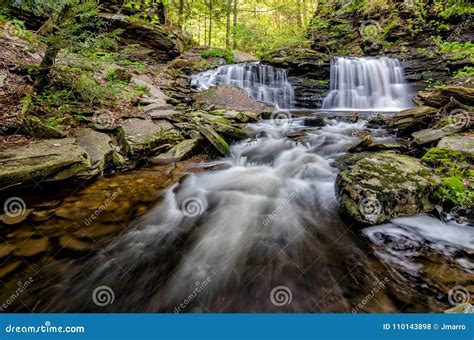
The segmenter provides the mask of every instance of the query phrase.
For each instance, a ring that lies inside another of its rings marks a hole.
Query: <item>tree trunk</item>
[[[55,61],[60,49],[56,43],[49,41],[47,44],[45,53],[41,62],[37,78],[35,80],[34,86],[37,91],[40,90],[49,84],[51,71],[54,65]],[[57,18],[50,18],[51,24],[53,28],[50,34],[54,34],[55,28],[61,24],[71,13],[71,5],[65,5],[61,10]]]
[[[55,47],[50,43],[48,43],[46,50],[41,63],[39,72],[35,82],[34,86],[36,90],[40,90],[49,84],[49,80],[50,74],[55,62],[57,56],[59,52],[59,48]]]
[[[210,0],[209,3],[209,23],[208,42],[208,46],[212,46],[212,16],[213,4],[213,0]]]
[[[235,50],[237,47],[236,31],[237,27],[237,21],[238,17],[237,16],[238,0],[234,0],[233,19],[233,49]]]
[[[184,16],[183,18],[184,10],[184,0],[179,0],[178,7],[178,24],[181,29],[183,26]]]
[[[232,0],[228,0],[227,5],[227,13],[226,32],[226,49],[230,49],[230,34],[231,18],[231,14]]]
[[[296,0],[297,4],[297,8],[296,19],[297,27],[301,28],[302,26],[302,15],[301,4],[301,0]]]

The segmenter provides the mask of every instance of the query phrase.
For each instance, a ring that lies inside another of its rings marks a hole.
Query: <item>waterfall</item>
[[[192,77],[191,84],[199,90],[205,90],[213,86],[224,84],[233,85],[246,90],[250,94],[253,99],[271,104],[281,109],[287,109],[292,108],[294,95],[294,91],[292,86],[288,81],[287,77],[288,71],[280,68],[275,68],[269,65],[265,65],[258,63],[243,63],[241,64],[225,65],[215,69],[203,72]]]
[[[359,58],[351,57],[336,57],[331,60],[330,87],[330,91],[323,101],[322,109],[352,110],[354,109],[396,111],[412,107],[411,100],[410,90],[405,80],[404,74],[404,70],[398,59],[383,57],[378,58],[370,57]]]

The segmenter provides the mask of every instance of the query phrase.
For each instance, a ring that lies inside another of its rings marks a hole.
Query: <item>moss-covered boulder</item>
[[[66,138],[64,139],[58,139],[42,140],[35,144],[25,146],[9,150],[0,154],[0,187],[6,187],[12,185],[27,185],[45,182],[51,182],[69,179],[86,172],[90,169],[90,159],[86,151],[76,144],[76,140],[72,138]]]
[[[356,162],[347,161],[348,166],[338,176],[336,182],[336,194],[341,207],[342,211],[355,220],[364,224],[377,224],[385,222],[394,217],[432,211],[434,207],[429,198],[432,192],[440,182],[439,177],[435,175],[431,169],[415,158],[386,152],[371,154],[367,154],[363,157],[356,156]]]

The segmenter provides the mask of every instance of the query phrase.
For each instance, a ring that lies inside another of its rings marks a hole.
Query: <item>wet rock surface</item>
[[[336,192],[343,211],[359,222],[366,224],[379,224],[397,216],[410,215],[431,211],[434,207],[429,198],[430,194],[440,184],[440,179],[432,173],[431,169],[425,166],[416,158],[384,152],[372,154],[355,159],[355,163],[349,166],[338,175],[336,182]]]

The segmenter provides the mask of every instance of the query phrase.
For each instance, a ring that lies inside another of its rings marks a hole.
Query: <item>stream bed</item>
[[[343,312],[440,312],[455,304],[453,290],[474,285],[474,232],[472,221],[443,221],[428,215],[396,218],[387,224],[360,229],[341,219],[333,189],[338,170],[334,165],[358,139],[356,131],[367,129],[364,121],[350,123],[339,119],[327,118],[325,127],[307,127],[302,117],[293,119],[283,111],[281,119],[264,121],[249,126],[251,137],[234,145],[228,157],[212,162],[193,161],[129,172],[101,179],[67,197],[40,199],[25,221],[1,233],[6,244],[25,250],[22,256],[3,256],[2,270],[7,266],[17,266],[5,275],[2,297],[7,297],[19,286],[31,278],[32,282],[8,307],[7,311],[36,312]],[[382,141],[392,138],[383,130],[370,130],[377,140]],[[25,248],[25,242],[37,242]]]

